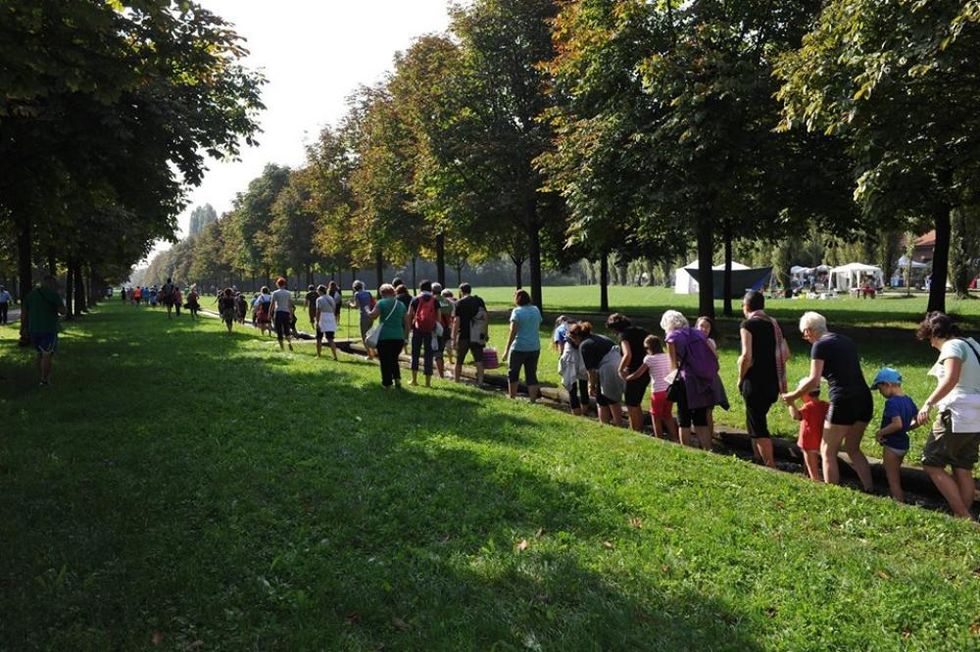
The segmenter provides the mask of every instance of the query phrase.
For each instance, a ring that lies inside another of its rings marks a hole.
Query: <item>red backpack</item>
[[[439,305],[434,296],[419,296],[417,308],[414,319],[413,327],[422,333],[430,333],[435,330],[437,321],[439,316]]]

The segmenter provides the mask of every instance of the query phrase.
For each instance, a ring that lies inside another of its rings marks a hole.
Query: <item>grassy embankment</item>
[[[109,305],[65,331],[52,388],[34,388],[30,354],[13,348],[9,330],[0,335],[3,428],[0,432],[0,583],[0,647],[65,649],[150,648],[155,640],[169,649],[784,649],[973,650],[980,640],[980,531],[944,516],[630,434],[441,381],[431,390],[383,392],[376,367],[358,359],[316,360],[309,346],[288,355],[246,330],[227,337],[215,320],[169,322],[158,313]]]

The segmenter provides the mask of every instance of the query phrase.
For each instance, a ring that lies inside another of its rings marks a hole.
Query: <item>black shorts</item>
[[[461,364],[464,362],[467,351],[471,354],[474,364],[482,364],[483,360],[483,351],[486,345],[477,343],[472,343],[467,340],[458,339],[456,349],[457,361]]]
[[[869,389],[864,389],[861,393],[853,396],[830,400],[830,406],[827,416],[827,422],[833,425],[840,425],[849,426],[859,422],[867,424],[871,422],[873,417],[873,399]]]
[[[291,325],[292,317],[291,313],[283,311],[276,311],[274,315],[274,325],[277,336],[282,337],[291,335]]]
[[[692,409],[688,408],[688,402],[686,389],[682,389],[676,403],[677,407],[677,419],[679,428],[703,427],[708,426],[708,408],[704,407]]]
[[[333,342],[335,338],[335,331],[329,331],[325,332],[321,331],[319,327],[316,327],[316,341],[320,343],[325,336],[328,342]]]
[[[746,424],[748,433],[751,438],[770,438],[770,433],[767,418],[768,413],[777,398],[770,396],[761,397],[750,394],[748,396],[742,395],[745,400],[746,414]]]
[[[624,402],[627,407],[637,407],[641,406],[646,396],[650,378],[648,374],[639,379],[625,382]]]

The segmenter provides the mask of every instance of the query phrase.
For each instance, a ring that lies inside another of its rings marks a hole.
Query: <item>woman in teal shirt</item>
[[[542,316],[537,306],[533,305],[529,294],[521,288],[515,292],[515,303],[517,307],[512,312],[510,318],[510,330],[504,356],[508,359],[508,386],[510,398],[516,398],[520,368],[524,367],[529,399],[533,402],[538,398],[539,385],[536,373],[540,352],[539,327],[542,321]]]
[[[383,284],[379,290],[382,297],[376,304],[369,314],[371,322],[381,317],[382,321],[378,342],[378,353],[383,387],[388,388],[392,386],[401,387],[400,380],[399,356],[402,350],[409,327],[407,316],[408,311],[405,304],[395,299],[395,288],[389,284]]]

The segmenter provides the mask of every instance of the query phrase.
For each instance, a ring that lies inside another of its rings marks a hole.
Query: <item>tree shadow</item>
[[[476,390],[451,386],[408,392],[385,391],[345,365],[324,361],[323,369],[289,366],[289,357],[240,346],[240,338],[173,326],[166,331],[182,333],[177,348],[169,337],[139,336],[139,353],[113,358],[95,338],[76,340],[64,375],[76,385],[52,404],[42,395],[26,401],[27,418],[12,420],[0,471],[0,536],[10,544],[0,564],[4,585],[2,639],[15,647],[145,647],[152,631],[162,631],[173,645],[265,649],[326,648],[449,649],[761,649],[750,635],[751,619],[717,596],[676,584],[657,563],[638,564],[606,542],[631,542],[658,560],[655,534],[630,527],[626,516],[644,506],[627,504],[612,488],[568,480],[524,458],[541,437],[539,424]],[[127,327],[93,319],[101,337],[132,336]],[[111,374],[117,394],[106,398],[98,379]]]

